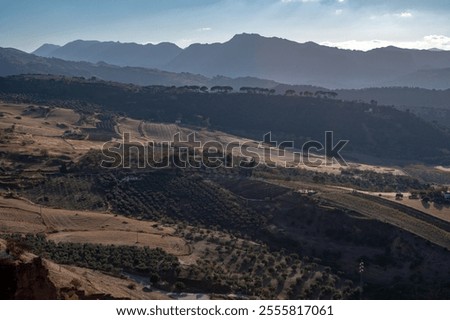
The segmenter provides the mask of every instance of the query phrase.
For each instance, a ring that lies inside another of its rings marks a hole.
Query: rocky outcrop
[[[48,269],[43,259],[39,257],[35,257],[28,261],[16,260],[11,257],[10,259],[2,259],[0,262],[0,300],[6,300],[10,299],[21,300],[38,300],[61,299],[81,300],[106,299],[115,299],[109,294],[88,294],[83,290],[76,287],[75,285],[71,287],[57,288],[51,280]]]
[[[58,296],[58,290],[50,280],[48,270],[39,256],[26,263],[18,264],[16,268],[16,290],[14,298],[17,299],[41,299],[39,300],[48,299],[56,299]]]
[[[153,292],[143,292],[143,286],[128,279],[117,278],[94,270],[58,264],[25,251],[26,249],[14,242],[0,239],[0,300],[11,300],[15,299],[26,300],[46,300],[50,299],[91,300],[128,299],[167,299],[166,295]]]
[[[38,299],[42,300],[49,299],[58,299],[58,291],[49,278],[49,274],[48,270],[40,257],[35,257],[28,259],[15,258],[12,256],[4,257],[0,262],[0,283],[2,284],[0,287],[0,299],[17,299],[21,300],[30,299]]]

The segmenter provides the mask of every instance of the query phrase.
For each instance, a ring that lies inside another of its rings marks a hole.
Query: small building
[[[409,195],[409,199],[413,199],[415,200],[419,199],[419,195],[415,192],[412,192],[410,196]]]
[[[444,199],[446,200],[450,200],[450,192],[449,191],[445,191],[447,192],[444,192]]]
[[[316,193],[317,195],[317,191],[312,189],[300,189],[296,191],[297,193],[306,195],[311,196],[315,195]]]

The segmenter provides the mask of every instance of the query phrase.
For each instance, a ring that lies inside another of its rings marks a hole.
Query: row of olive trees
[[[240,92],[254,94],[266,94],[271,95],[276,93],[275,89],[262,88],[258,87],[241,87],[240,90]]]
[[[314,92],[315,93],[308,91],[300,91],[297,96],[312,97],[325,98],[332,99],[336,98],[338,94],[336,92],[328,91],[322,91],[321,90]],[[296,91],[292,89],[289,89],[285,91],[285,95],[288,96],[293,96],[297,95]]]

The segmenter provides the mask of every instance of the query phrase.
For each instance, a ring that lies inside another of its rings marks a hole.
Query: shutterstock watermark
[[[186,168],[218,168],[223,167],[228,168],[239,167],[246,168],[264,165],[271,168],[283,167],[285,168],[303,165],[308,167],[331,166],[336,164],[347,167],[347,163],[340,153],[349,141],[341,139],[334,144],[332,131],[326,131],[324,135],[324,142],[313,140],[305,142],[300,148],[296,148],[293,141],[284,141],[280,142],[273,140],[271,132],[266,133],[261,141],[240,140],[224,142],[214,140],[200,141],[195,131],[183,137],[180,132],[173,135],[172,141],[150,141],[143,143],[137,140],[132,142],[130,133],[124,133],[121,140],[105,142],[101,149],[103,158],[101,162],[101,167],[108,168],[165,168],[169,167]]]

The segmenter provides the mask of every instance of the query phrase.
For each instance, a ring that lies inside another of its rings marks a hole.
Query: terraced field
[[[186,129],[182,128],[175,124],[150,123],[145,122],[143,126],[143,131],[146,137],[147,137],[151,140],[160,141],[172,142],[175,134],[180,133],[182,139],[186,139],[187,134],[191,133],[191,131]]]

